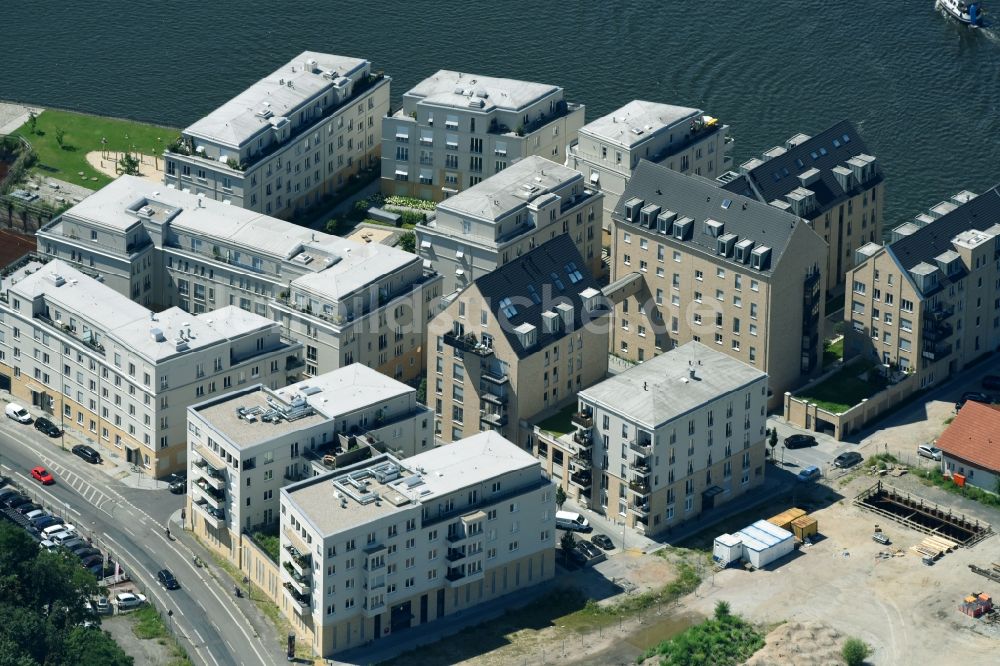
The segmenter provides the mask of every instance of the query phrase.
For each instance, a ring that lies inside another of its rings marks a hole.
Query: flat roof
[[[233,306],[195,315],[175,307],[156,313],[132,301],[127,297],[86,275],[60,260],[53,260],[18,281],[14,290],[28,299],[42,295],[48,303],[84,318],[98,330],[98,334],[108,336],[151,362],[155,363],[188,351],[207,347],[243,334],[276,326],[272,320]],[[178,340],[183,334],[183,348],[178,349]]]
[[[581,172],[532,154],[470,188],[444,200],[437,205],[438,211],[461,216],[469,216],[491,221],[496,220],[575,179],[583,179]]]
[[[483,99],[484,105],[481,111],[496,109],[516,111],[527,107],[548,95],[562,91],[561,87],[548,84],[529,82],[520,80],[479,75],[447,70],[439,70],[433,75],[423,80],[407,92],[406,96],[423,98],[421,102],[470,110],[469,103],[470,99]],[[460,89],[466,91],[471,91],[471,96],[455,91]]]
[[[692,341],[630,368],[580,392],[580,399],[614,411],[648,427],[655,428],[708,402],[767,377],[766,373],[698,342]]]
[[[361,243],[337,237],[328,237],[324,245],[326,250],[340,259],[318,272],[309,273],[299,277],[291,282],[292,286],[302,288],[335,299],[340,299],[377,280],[404,267],[421,261],[419,257],[398,248],[376,243]]]
[[[304,103],[332,89],[335,79],[345,76],[352,78],[365,69],[370,63],[364,59],[309,51],[305,51],[260,80],[184,130],[185,133],[233,147],[238,147],[255,135],[263,128],[271,128],[270,119],[257,115],[264,108],[270,109],[274,117],[289,116]],[[316,60],[316,68],[307,66],[307,60]],[[324,76],[324,72],[332,72],[334,75]]]
[[[385,454],[357,465],[316,477],[281,489],[290,502],[325,536],[356,528],[380,517],[415,508],[467,487],[473,487],[510,472],[540,466],[539,460],[492,430],[439,447],[404,460]],[[375,471],[386,472],[394,468],[397,473],[382,481]],[[344,477],[352,477],[360,483],[354,485]],[[367,501],[358,501],[363,496]]]
[[[271,390],[261,385],[229,393],[215,400],[190,407],[205,423],[227,437],[232,444],[242,450],[284,435],[335,420],[339,417],[388,400],[415,392],[414,388],[359,363],[355,363],[296,383],[277,390]],[[252,410],[257,407],[264,411],[272,408],[268,400],[287,408],[300,398],[311,408],[309,414],[291,421],[283,420],[264,422],[259,417],[253,422],[237,415],[237,408],[243,407]]]
[[[759,552],[792,538],[793,534],[765,520],[759,520],[736,533],[744,545],[751,550]]]
[[[580,134],[589,134],[625,147],[630,147],[647,140],[658,133],[676,126],[703,114],[702,110],[693,108],[640,100],[632,100],[611,113],[596,119],[585,125],[580,130]]]

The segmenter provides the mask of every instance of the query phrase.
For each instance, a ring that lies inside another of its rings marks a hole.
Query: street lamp
[[[247,594],[248,600],[252,601],[250,580],[247,576],[243,576],[243,583],[246,585],[247,589]]]

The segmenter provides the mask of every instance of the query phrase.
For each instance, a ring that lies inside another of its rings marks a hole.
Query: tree
[[[324,227],[324,231],[329,234],[335,235],[340,222],[335,218],[330,218],[326,223]]]
[[[423,404],[426,404],[427,383],[426,378],[422,378],[417,389],[416,396],[417,401]]]
[[[58,144],[60,148],[64,147],[65,130],[61,127],[57,127],[55,131],[55,137]]]
[[[407,252],[415,253],[416,243],[415,234],[411,231],[407,231],[402,234],[399,239],[399,248]]]
[[[29,114],[28,122],[29,130],[31,134],[36,134],[37,124],[37,116],[32,110]]]
[[[778,436],[776,428],[772,428],[770,435],[769,444],[771,451],[771,456],[773,460],[774,454],[774,450],[778,443]]]
[[[714,613],[715,620],[725,620],[731,616],[731,608],[729,603],[724,600],[720,600],[715,606]]]
[[[568,559],[571,552],[575,549],[576,543],[576,539],[574,533],[571,531],[564,531],[563,535],[560,540],[560,547],[563,553],[564,561],[568,563]]]
[[[561,509],[563,505],[567,498],[566,492],[560,484],[556,490],[555,496],[555,500],[558,508]]]
[[[848,638],[843,645],[841,655],[848,666],[860,666],[864,663],[866,658],[871,654],[871,649],[866,643],[857,638]]]
[[[127,175],[139,175],[139,160],[126,151],[119,160],[117,168],[119,173]]]
[[[133,658],[125,654],[122,650],[114,641],[109,633],[96,627],[75,627],[67,636],[63,646],[63,663],[72,664],[101,664],[105,666],[132,666],[134,662]]]

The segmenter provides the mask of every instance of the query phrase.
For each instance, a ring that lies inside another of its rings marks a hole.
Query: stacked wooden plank
[[[926,537],[918,544],[911,547],[914,552],[921,556],[937,559],[946,553],[950,552],[958,547],[958,543],[940,536],[932,535]]]

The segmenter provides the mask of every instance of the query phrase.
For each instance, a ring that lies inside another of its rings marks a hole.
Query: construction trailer
[[[779,514],[768,519],[769,522],[784,530],[791,531],[791,525],[794,520],[806,515],[806,511],[802,509],[793,507]]]
[[[726,566],[741,559],[754,568],[759,569],[791,553],[795,546],[795,538],[792,532],[781,528],[766,520],[760,520],[734,534],[724,534],[716,538],[713,547],[713,559],[721,566]]]
[[[797,540],[801,542],[808,538],[815,537],[818,533],[818,522],[813,516],[804,515],[791,521],[790,528]]]

